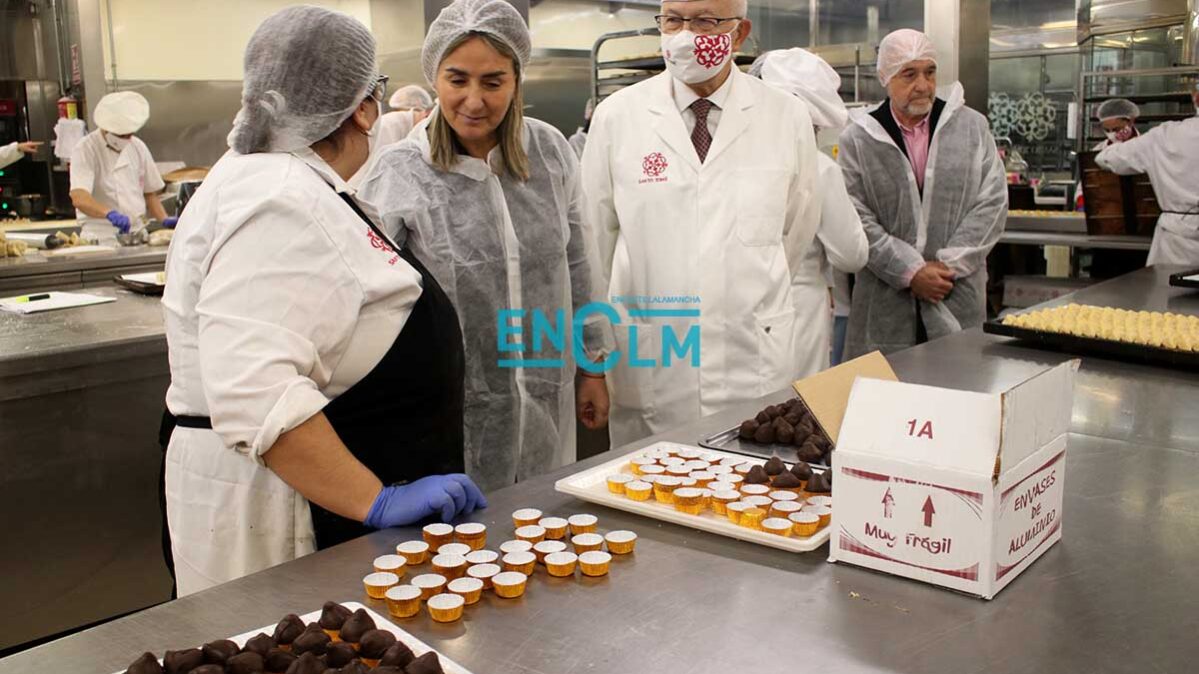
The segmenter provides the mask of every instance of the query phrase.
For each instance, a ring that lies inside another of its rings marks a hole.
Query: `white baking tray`
[[[340,603],[352,612],[361,609],[365,609],[375,623],[378,629],[389,631],[410,648],[415,655],[419,657],[429,651],[435,650],[409,633],[395,625],[369,607],[357,602],[349,601]],[[272,624],[228,638],[233,641],[241,647],[251,638],[260,633],[273,634],[276,624]],[[438,652],[438,656],[444,671],[448,674],[473,674],[470,671]],[[323,611],[318,610],[299,616],[306,624],[318,621]],[[123,669],[113,674],[123,674]]]
[[[765,461],[729,452],[724,452],[676,443],[660,442],[627,454],[608,462],[557,481],[554,489],[583,500],[636,514],[775,548],[796,552],[807,552],[817,549],[830,539],[829,527],[825,527],[809,538],[785,537],[739,526],[709,511],[697,516],[679,512],[669,505],[659,503],[651,497],[649,501],[635,501],[609,491],[606,482],[608,476],[621,472],[631,459],[663,446],[695,449],[714,456],[743,458],[748,463],[764,463]]]

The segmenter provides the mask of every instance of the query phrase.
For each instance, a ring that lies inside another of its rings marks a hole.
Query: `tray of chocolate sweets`
[[[764,458],[777,456],[789,464],[801,461],[816,466],[829,467],[834,444],[815,417],[801,399],[797,397],[780,404],[767,406],[753,417],[736,426],[700,440],[698,444],[705,448]]]
[[[357,602],[327,602],[322,609],[302,616],[287,615],[277,624],[191,648],[167,651],[161,659],[147,651],[119,674],[321,674],[331,671],[359,674],[472,674],[469,670],[441,655],[429,646],[369,608]]]
[[[659,442],[557,481],[555,489],[583,500],[656,519],[788,551],[803,552],[817,549],[829,540],[829,525],[832,509],[832,471],[800,461],[789,463],[776,456],[767,459],[669,442]]]

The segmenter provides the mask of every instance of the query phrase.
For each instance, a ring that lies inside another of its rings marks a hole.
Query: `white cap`
[[[135,133],[141,129],[149,119],[150,110],[148,101],[140,93],[129,91],[123,91],[105,95],[96,106],[94,113],[94,119],[97,126],[104,131],[119,135],[125,135]]]
[[[798,97],[807,105],[813,124],[818,127],[829,129],[842,129],[848,121],[848,112],[840,96],[841,77],[830,65],[817,55],[800,48],[793,48],[768,52],[762,65],[761,76],[762,80]]]
[[[910,29],[900,29],[885,36],[879,46],[877,68],[879,79],[884,86],[909,63],[914,61],[929,60],[936,62],[938,58],[937,51],[930,38],[922,32]]]

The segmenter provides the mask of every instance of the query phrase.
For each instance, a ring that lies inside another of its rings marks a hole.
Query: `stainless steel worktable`
[[[16,294],[10,291],[66,290],[109,284],[113,276],[120,274],[162,270],[165,264],[168,247],[141,245],[126,247],[117,246],[113,252],[61,257],[47,257],[36,250],[18,258],[0,258],[0,295]]]
[[[614,561],[611,575],[605,579],[551,580],[539,571],[523,600],[505,601],[488,596],[459,624],[439,625],[422,616],[399,623],[479,674],[599,672],[916,672],[966,674],[977,672],[1185,672],[1199,657],[1199,614],[1193,602],[1199,591],[1199,513],[1199,378],[1192,374],[1085,358],[1078,380],[1067,466],[1064,538],[991,603],[910,581],[825,562],[826,550],[805,554],[785,553],[582,503],[553,491],[554,479],[612,457],[612,453],[489,495],[491,507],[476,518],[488,524],[490,548],[511,535],[510,512],[529,505],[560,516],[587,510],[600,516],[601,529],[631,528],[642,536],[634,557]],[[366,601],[359,581],[375,557],[418,531],[384,531],[0,661],[1,672],[114,672],[143,652],[180,648],[276,622],[284,613],[314,611],[325,599]],[[998,391],[1070,356],[1028,349],[972,330],[891,356],[902,380],[982,391]],[[1164,289],[1164,273],[1148,270],[1076,293],[1077,301],[1195,310],[1199,305],[1190,294]],[[750,405],[661,436],[685,443],[731,425],[758,406]]]
[[[160,298],[141,296],[109,286],[87,289],[89,293],[117,297],[114,303],[23,316],[0,311],[0,518],[4,525],[4,542],[0,544],[0,603],[24,616],[14,624],[0,619],[0,649],[159,603],[170,596],[170,580],[161,558],[157,484],[161,455],[157,445],[157,431],[169,378]]]

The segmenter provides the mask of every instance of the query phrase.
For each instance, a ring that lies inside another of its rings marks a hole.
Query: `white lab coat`
[[[8,166],[20,160],[24,156],[20,150],[17,142],[14,142],[0,147],[0,168]]]
[[[100,130],[95,130],[83,138],[76,146],[70,162],[70,190],[85,189],[100,203],[129,217],[135,229],[146,212],[145,194],[157,193],[164,189],[165,184],[146,145],[138,137],[132,137],[129,143],[119,154],[107,145]],[[84,226],[85,238],[112,239],[116,231],[108,221],[91,218],[79,210],[76,216]]]
[[[814,237],[819,221],[816,145],[809,113],[801,101],[733,68],[731,90],[705,163],[701,165],[672,94],[670,74],[664,73],[615,93],[596,108],[583,158],[583,191],[588,218],[598,237],[601,263],[610,296],[651,296],[617,308],[623,324],[615,330],[622,363],[607,376],[612,395],[610,434],[615,447],[783,389],[799,375],[798,335],[808,327],[798,318],[792,278]],[[694,323],[700,328],[700,367],[690,367],[690,357],[662,367],[663,327],[670,326],[681,343]],[[627,309],[700,308],[700,318],[631,318]],[[640,359],[654,359],[656,367],[629,367],[632,348]],[[653,301],[698,296],[700,305]],[[637,325],[637,343],[632,343],[628,324]]]
[[[807,251],[793,280],[798,324],[806,327],[798,334],[797,349],[800,360],[799,378],[807,377],[829,367],[832,326],[832,312],[830,304],[831,269],[846,273],[857,273],[868,262],[869,244],[860,219],[847,191],[841,171],[835,160],[822,152],[818,156],[818,171],[822,202],[820,223],[814,244]]]
[[[282,434],[300,425],[368,374],[392,345],[421,293],[420,274],[391,251],[371,244],[378,239],[335,192],[350,189],[316,154],[306,149],[297,153],[225,154],[190,201],[174,235],[166,264],[167,284],[163,299],[172,380],[165,402],[175,415],[210,416],[214,430],[176,428],[168,448],[166,475],[167,509],[180,596],[276,565],[314,551],[315,540],[308,502],[266,467],[260,458]]]
[[[1199,158],[1199,116],[1187,120],[1162,124],[1142,135],[1122,143],[1114,144],[1103,150],[1095,159],[1101,167],[1121,175],[1144,173],[1148,174],[1162,210],[1176,213],[1164,213],[1159,217],[1147,264],[1180,264],[1199,265]]]

